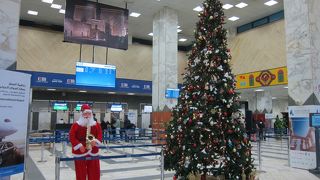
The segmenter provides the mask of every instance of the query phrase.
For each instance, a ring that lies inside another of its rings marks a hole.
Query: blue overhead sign
[[[136,80],[117,78],[116,80],[116,84],[115,88],[107,87],[98,87],[90,86],[76,85],[76,79],[75,75],[67,74],[50,73],[42,72],[36,72],[24,71],[22,72],[28,73],[32,75],[31,82],[31,87],[57,88],[57,89],[61,88],[66,89],[70,89],[93,90],[97,90],[113,92],[118,92],[137,93],[152,94],[152,82],[150,81]]]

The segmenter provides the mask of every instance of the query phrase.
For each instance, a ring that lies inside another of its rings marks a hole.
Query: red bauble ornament
[[[196,148],[198,146],[195,144],[193,144],[193,147]]]
[[[177,180],[177,176],[173,176],[173,180]]]
[[[234,131],[230,129],[228,130],[227,131],[228,134],[232,134]]]
[[[189,125],[193,124],[192,123],[192,119],[189,119],[188,122]]]
[[[226,112],[223,113],[224,116],[228,116],[228,113]]]
[[[193,95],[193,100],[196,100],[197,99],[196,95]]]
[[[229,95],[234,94],[234,90],[232,89],[231,88],[228,92],[228,94],[231,94]]]

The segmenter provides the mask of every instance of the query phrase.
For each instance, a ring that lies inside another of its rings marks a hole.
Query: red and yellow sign
[[[250,73],[236,75],[236,80],[237,82],[236,87],[237,89],[254,88],[258,87],[267,86],[279,85],[288,84],[287,68],[285,67],[280,67],[282,68],[277,68],[268,70],[264,70]]]

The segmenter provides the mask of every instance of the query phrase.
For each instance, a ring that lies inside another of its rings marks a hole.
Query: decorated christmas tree
[[[240,120],[239,103],[240,97],[235,91],[235,76],[231,73],[230,60],[231,58],[230,51],[227,47],[227,31],[223,28],[224,20],[224,13],[222,9],[222,4],[217,0],[206,0],[203,4],[203,11],[199,13],[199,21],[196,26],[195,35],[195,42],[189,56],[183,86],[179,97],[177,106],[172,111],[172,118],[166,130],[167,135],[166,140],[167,143],[164,150],[165,156],[165,169],[169,170],[173,170],[177,173],[174,178],[180,177],[187,180],[190,174],[201,175],[201,179],[206,179],[206,176],[223,176],[227,179],[249,179],[249,176],[253,170],[251,155],[251,146],[244,132],[245,132]]]

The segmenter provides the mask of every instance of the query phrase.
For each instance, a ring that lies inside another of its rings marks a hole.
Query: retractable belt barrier
[[[100,156],[80,157],[61,157],[57,156],[55,160],[55,180],[60,180],[60,162],[70,161],[79,160],[91,160],[100,159],[98,160],[107,159],[127,158],[145,157],[150,156],[156,156],[161,155],[160,167],[161,171],[161,180],[164,180],[164,161],[163,148],[161,148],[161,152],[160,153],[156,152],[157,153],[153,153],[131,154],[120,155],[106,156]],[[142,145],[116,146],[108,147],[111,148],[124,148],[143,147],[159,147],[163,146],[158,144],[155,144],[151,145]]]
[[[110,132],[116,132],[116,130],[108,129],[110,130],[105,130],[103,136],[103,140],[110,140],[108,141],[117,140],[133,140],[137,141],[142,140],[150,140],[153,138],[157,137],[161,134],[163,134],[166,132],[162,131],[156,131],[152,133],[142,133],[144,134],[137,133],[131,134],[133,133],[115,134],[110,134]],[[56,131],[55,131],[54,135],[43,137],[30,137],[29,140],[29,144],[33,144],[50,143],[58,143],[65,142],[63,141],[69,142],[69,131],[64,131],[58,130]],[[123,133],[131,130],[133,129],[123,129]],[[140,131],[145,130],[140,128],[139,132]],[[139,131],[138,130],[134,130],[137,131]]]

